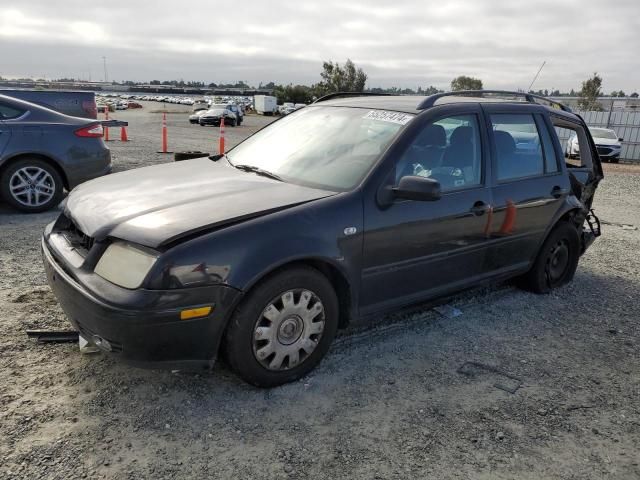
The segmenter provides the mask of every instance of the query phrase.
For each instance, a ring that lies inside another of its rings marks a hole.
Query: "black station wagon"
[[[525,287],[541,294],[572,280],[580,257],[601,231],[591,208],[595,190],[603,175],[596,148],[583,120],[563,105],[535,96],[510,92],[478,91],[440,94],[428,97],[334,94],[269,125],[223,155],[148,167],[103,177],[80,185],[70,193],[60,217],[46,228],[41,245],[49,283],[70,320],[85,339],[133,364],[178,368],[211,367],[221,350],[232,369],[252,385],[273,386],[294,380],[308,373],[325,355],[338,328],[379,313],[444,296],[482,282],[516,278]],[[579,138],[579,160],[564,160],[558,130],[568,130]]]

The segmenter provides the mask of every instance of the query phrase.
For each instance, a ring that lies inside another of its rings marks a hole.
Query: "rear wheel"
[[[224,346],[227,359],[232,369],[247,382],[260,387],[272,387],[299,379],[313,369],[325,355],[336,332],[338,323],[338,304],[336,294],[328,279],[315,269],[308,267],[297,267],[282,271],[268,278],[253,289],[234,313],[226,333]]]
[[[34,158],[26,158],[18,161],[9,166],[3,173],[0,179],[0,192],[5,201],[15,208],[24,212],[33,213],[45,211],[57,205],[62,199],[64,188],[62,178],[56,169],[48,163],[40,159]]]
[[[553,289],[569,283],[573,278],[578,265],[580,253],[580,239],[576,227],[567,222],[561,222],[551,232],[540,250],[532,268],[521,280],[522,286],[527,289],[539,293],[547,293]]]

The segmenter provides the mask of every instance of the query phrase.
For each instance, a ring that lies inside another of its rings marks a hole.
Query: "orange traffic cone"
[[[224,118],[222,118],[220,122],[219,146],[219,154],[222,155],[225,153],[225,141]]]
[[[168,137],[167,130],[166,113],[163,113],[162,128],[162,150],[157,153],[169,154],[167,153],[173,153],[168,151]]]
[[[104,127],[104,141],[110,141],[109,138],[109,127]],[[105,105],[105,120],[108,121],[109,119],[109,109],[108,105]]]
[[[127,127],[123,126],[121,128],[121,134],[120,139],[122,142],[126,142],[129,141],[128,138],[126,128]]]

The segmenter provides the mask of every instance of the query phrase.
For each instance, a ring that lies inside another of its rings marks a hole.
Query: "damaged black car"
[[[314,368],[327,352],[338,329],[378,314],[443,296],[483,283],[517,277],[521,286],[543,294],[572,280],[580,257],[601,231],[592,207],[595,190],[603,175],[597,151],[585,122],[565,106],[541,97],[519,93],[483,91],[446,93],[427,97],[330,95],[269,125],[222,155],[136,169],[87,182],[71,192],[58,219],[46,227],[41,243],[49,283],[70,321],[86,340],[134,365],[183,369],[210,367],[221,353],[232,369],[250,384],[269,387],[296,380]],[[577,136],[580,150],[579,160],[565,159],[558,135],[564,128]]]

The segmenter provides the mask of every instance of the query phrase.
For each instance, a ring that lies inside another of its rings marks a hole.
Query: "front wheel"
[[[225,336],[224,345],[227,360],[232,369],[248,383],[261,387],[273,387],[299,379],[313,369],[325,355],[336,333],[338,324],[338,301],[332,285],[324,275],[311,267],[298,267],[284,270],[269,277],[253,289],[233,314]]]
[[[45,211],[59,204],[62,198],[64,189],[63,181],[57,170],[47,162],[37,158],[26,158],[16,162],[8,167],[3,173],[0,179],[0,192],[5,201],[17,209],[29,213],[35,213]]]
[[[522,287],[537,293],[548,293],[553,289],[569,283],[573,278],[578,265],[580,253],[580,238],[576,227],[568,222],[562,221],[551,232],[542,246],[530,271],[521,278]]]

